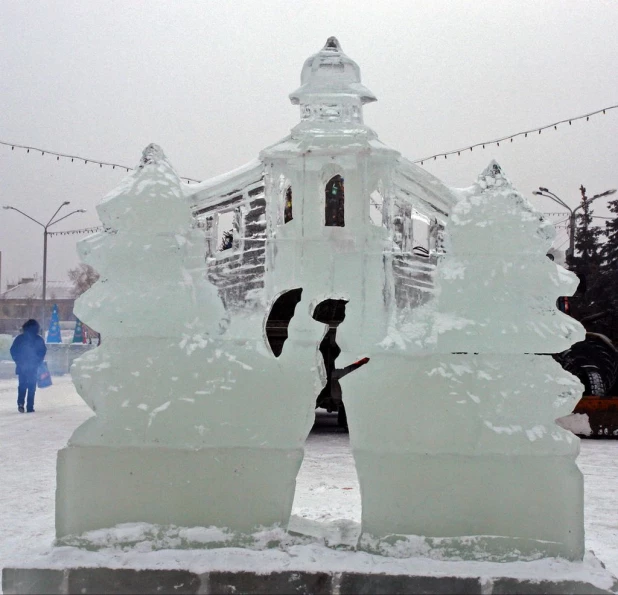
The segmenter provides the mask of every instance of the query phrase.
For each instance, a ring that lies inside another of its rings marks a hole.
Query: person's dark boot
[[[34,409],[29,409],[25,412],[30,413],[36,412],[35,411]]]
[[[23,411],[25,411],[23,406],[18,406],[18,412],[23,413],[25,412]]]

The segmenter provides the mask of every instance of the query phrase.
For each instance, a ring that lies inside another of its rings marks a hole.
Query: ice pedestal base
[[[442,551],[445,557],[504,561],[544,557],[561,557],[571,560],[581,560],[584,553],[583,502],[583,484],[580,471],[571,457],[555,456],[477,455],[376,453],[356,450],[354,454],[362,492],[362,528],[361,547],[384,554],[405,555],[405,536],[427,536],[426,547]],[[418,547],[418,543],[411,543],[409,547]]]
[[[56,534],[58,538],[128,522],[140,522],[187,527],[218,527],[241,533],[252,533],[258,526],[287,525],[293,501],[297,474],[303,459],[303,449],[208,448],[196,449],[181,449],[146,447],[70,446],[58,452],[56,503]]]
[[[114,567],[103,565],[95,552],[70,552],[71,548],[30,562],[30,568],[7,568],[3,570],[2,585],[5,595],[90,593],[127,594],[147,593],[204,594],[244,593],[275,594],[300,593],[354,595],[383,593],[494,594],[615,594],[618,584],[611,575],[591,553],[587,554],[583,562],[575,563],[552,559],[535,563],[494,563],[444,562],[419,558],[403,562],[375,556],[367,563],[367,553],[337,551],[311,546],[311,550],[304,557],[298,549],[294,555],[243,550],[174,550],[172,564],[154,552],[138,554],[132,551],[130,559],[115,560]]]

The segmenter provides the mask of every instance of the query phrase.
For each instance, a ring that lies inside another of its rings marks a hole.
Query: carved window
[[[216,248],[218,252],[220,252],[232,249],[234,245],[234,211],[225,211],[217,214],[216,225],[217,237]]]
[[[336,175],[327,182],[325,189],[325,226],[337,226],[341,227],[345,226],[344,207],[345,209],[344,180],[340,175]]]
[[[289,185],[286,190],[285,196],[284,213],[284,223],[287,223],[293,219],[293,204],[292,189]]]

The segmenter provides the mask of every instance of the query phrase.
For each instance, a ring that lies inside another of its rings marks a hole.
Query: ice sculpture
[[[575,461],[580,440],[553,422],[571,410],[581,395],[582,385],[547,354],[558,352],[584,337],[583,327],[556,309],[556,297],[574,293],[577,278],[545,257],[555,230],[511,185],[496,162],[491,163],[472,188],[465,190],[450,216],[445,253],[437,267],[437,296],[425,306],[403,314],[379,350],[369,350],[377,375],[363,369],[341,381],[350,396],[347,402],[352,444],[362,490],[363,547],[383,551],[407,536],[426,536],[425,546],[450,556],[504,560],[521,557],[558,556],[580,560],[583,555],[583,480]]]
[[[316,399],[327,383],[327,366],[321,352],[327,337],[336,338],[339,370],[366,356],[371,362],[341,379],[363,505],[361,548],[384,552],[418,552],[418,542],[449,557],[505,559],[556,555],[579,560],[583,555],[582,477],[575,463],[579,440],[553,422],[571,410],[582,386],[549,356],[584,338],[581,326],[555,309],[555,298],[575,292],[575,277],[545,257],[554,230],[513,187],[493,161],[474,186],[457,193],[383,143],[363,121],[363,106],[376,98],[361,82],[359,66],[344,54],[335,37],[303,64],[301,85],[289,98],[300,106],[301,120],[286,138],[262,151],[257,160],[228,174],[191,187],[184,187],[158,147],[149,145],[138,168],[97,207],[106,230],[79,243],[80,256],[101,274],[100,280],[76,302],[76,315],[103,334],[102,346],[85,354],[71,369],[77,390],[96,414],[76,431],[58,459],[57,534],[61,536],[133,521],[184,526],[215,526],[245,535],[260,525],[287,524],[304,442],[311,426]],[[340,310],[327,316],[317,313],[329,308]]]
[[[304,442],[312,424],[316,390],[315,349],[321,330],[309,316],[299,315],[289,327],[290,337],[280,358],[274,358],[262,342],[263,313],[245,321],[244,340],[229,338],[225,333],[229,321],[215,287],[206,280],[202,231],[191,227],[191,215],[177,176],[158,146],[148,146],[138,168],[96,208],[106,230],[79,242],[80,256],[100,273],[101,279],[76,302],[76,315],[102,333],[102,345],[79,359],[71,370],[78,392],[96,414],[75,431],[67,447],[59,452],[56,527],[58,537],[125,522],[142,521],[161,525],[216,526],[247,534],[260,525],[287,524]],[[298,383],[307,387],[306,391],[294,390]]]

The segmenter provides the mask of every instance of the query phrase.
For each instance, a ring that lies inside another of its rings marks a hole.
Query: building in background
[[[17,284],[8,284],[5,292],[0,295],[0,333],[14,334],[19,331],[24,321],[30,318],[34,318],[40,321],[42,317],[42,292],[43,288],[42,279],[30,277],[21,279]],[[75,299],[74,294],[74,285],[70,280],[65,281],[47,281],[46,294],[46,319],[49,320],[54,304],[58,306],[59,317],[60,321],[74,321],[73,308]]]

